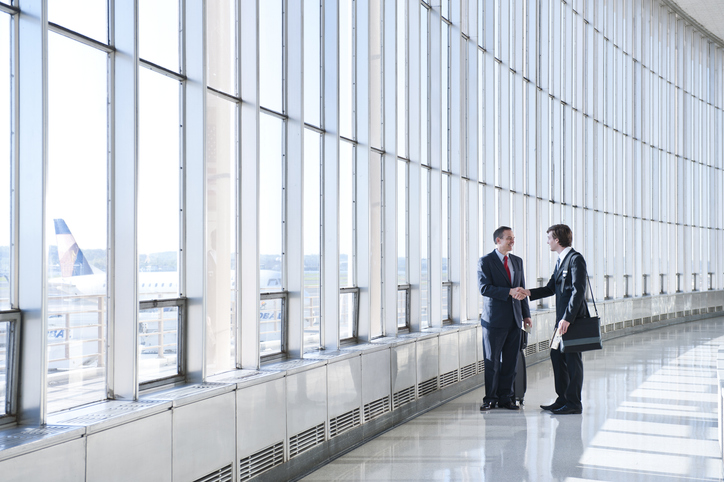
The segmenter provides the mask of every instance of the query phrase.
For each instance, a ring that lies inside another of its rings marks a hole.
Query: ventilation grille
[[[624,326],[628,328],[634,326],[633,320],[627,320],[624,322]]]
[[[479,362],[478,360],[478,372],[480,373],[484,372],[484,360],[480,360]]]
[[[393,409],[396,409],[403,405],[412,401],[415,399],[415,386],[405,389],[401,390],[393,394]]]
[[[437,377],[434,377],[419,384],[418,385],[418,398],[425,396],[437,390],[438,388],[438,382]]]
[[[643,324],[643,322],[642,318],[638,318],[633,320],[633,326],[638,326]]]
[[[325,438],[324,433],[324,423],[293,436],[289,440],[289,454],[290,458],[295,456],[323,442]]]
[[[615,331],[616,330],[619,330],[624,328],[624,322],[616,322],[614,326]]]
[[[651,322],[658,322],[660,318],[659,315],[655,315],[651,317]]]
[[[717,312],[724,311],[724,306],[720,305],[716,307],[716,310]]]
[[[537,348],[537,344],[531,344],[526,347],[524,353],[525,356],[528,357],[534,354],[538,351]]]
[[[693,309],[691,313],[693,314],[691,315],[698,315],[699,313],[699,309]]]
[[[550,347],[550,340],[548,339],[538,343],[538,350],[536,351],[544,351],[549,349]]]
[[[716,311],[716,308],[714,307],[708,307],[708,313],[711,313]]]
[[[284,457],[283,442],[278,443],[240,460],[240,481],[244,481],[256,476],[284,462]]]
[[[364,405],[364,421],[367,422],[389,411],[389,395],[369,403]]]
[[[464,380],[473,376],[476,374],[476,363],[473,363],[461,368],[460,373],[460,380]]]
[[[441,389],[456,383],[458,382],[458,370],[454,370],[443,374],[440,378],[440,387]]]
[[[642,321],[643,321],[643,324],[647,324],[652,322],[652,317],[644,317]]]
[[[345,413],[337,417],[330,419],[330,437],[333,437],[353,428],[360,425],[360,412],[359,408],[355,408],[355,409]]]
[[[193,482],[231,482],[233,479],[232,468],[232,464],[227,465],[227,466],[217,470],[203,477],[197,479]]]
[[[664,321],[668,319],[668,314],[664,313],[664,314],[659,315],[659,319],[660,321]]]

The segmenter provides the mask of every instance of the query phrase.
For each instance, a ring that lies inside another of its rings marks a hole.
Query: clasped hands
[[[510,292],[510,296],[517,300],[522,300],[531,295],[530,291],[526,289],[521,287],[516,287],[518,288],[511,288]]]

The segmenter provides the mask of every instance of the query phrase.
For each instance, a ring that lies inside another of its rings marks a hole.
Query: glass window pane
[[[260,301],[260,355],[262,357],[281,353],[282,349],[283,317],[283,298],[277,298],[275,299],[264,299]]]
[[[283,67],[284,58],[283,41],[283,15],[282,0],[268,0],[259,2],[259,72],[260,80],[259,85],[260,105],[277,112],[283,113]]]
[[[12,304],[10,287],[12,280],[12,263],[10,250],[11,244],[11,228],[12,222],[11,211],[12,175],[11,126],[11,112],[10,33],[10,15],[0,13],[0,154],[0,204],[0,310],[9,309]]]
[[[353,140],[355,135],[353,121],[355,104],[354,79],[354,17],[353,8],[354,4],[352,0],[339,0],[339,98],[340,134]],[[378,50],[379,42],[374,39],[380,39],[379,30],[380,25],[378,0],[373,0],[370,5],[370,36],[371,40],[370,49],[370,89],[371,105],[375,102],[371,100],[378,96],[376,92],[381,92],[380,78],[381,66],[381,55]],[[378,138],[374,136],[377,123],[372,119],[371,133],[373,146]],[[370,105],[370,112],[371,116],[375,115],[380,106]]]
[[[408,290],[398,290],[397,301],[397,324],[398,328],[408,328],[407,317],[407,308]]]
[[[141,58],[176,72],[180,71],[179,58],[179,34],[180,30],[179,13],[179,0],[156,0],[139,2],[139,52]]]
[[[447,23],[442,22],[442,38],[441,55],[442,53],[441,66],[442,70],[441,75],[441,134],[442,170],[450,171],[449,146],[449,77],[450,73],[449,62],[449,27]]]
[[[397,234],[398,284],[406,284],[408,279],[407,272],[407,256],[409,212],[408,203],[408,191],[407,187],[408,181],[408,166],[406,161],[398,160],[397,187]]]
[[[353,338],[355,335],[355,296],[357,295],[354,292],[350,293],[340,293],[340,315],[339,336],[340,340],[345,340]]]
[[[8,371],[8,362],[7,358],[8,352],[8,342],[9,340],[8,333],[10,322],[0,322],[0,347],[2,348],[0,351],[0,416],[6,415],[6,404]]]
[[[260,117],[259,130],[260,134],[259,195],[259,238],[260,260],[260,291],[280,291],[284,289],[281,277],[283,257],[283,187],[284,183],[283,168],[283,148],[284,130],[283,120],[263,113]]]
[[[421,328],[425,328],[431,326],[431,321],[429,315],[430,300],[429,297],[429,289],[430,273],[428,268],[429,264],[430,230],[430,205],[429,201],[430,171],[422,168],[420,177],[421,181],[420,189],[421,205],[420,232],[421,237],[420,242],[421,270],[420,287],[421,311]]]
[[[355,201],[355,150],[352,144],[340,141],[340,153],[339,194],[340,198],[339,229],[339,242],[340,256],[339,260],[340,278],[340,287],[351,287],[356,285],[355,270],[355,228],[356,224]]]
[[[397,155],[404,158],[408,158],[407,147],[407,59],[407,23],[406,2],[399,2],[397,5],[397,109]]]
[[[442,222],[441,231],[442,253],[442,281],[449,281],[448,263],[449,253],[450,216],[450,204],[449,193],[450,175],[442,175]]]
[[[421,108],[420,125],[420,134],[421,162],[426,165],[430,165],[429,152],[429,129],[430,123],[429,94],[429,30],[428,26],[429,18],[429,12],[426,7],[420,6],[420,31],[421,35],[420,58],[420,104]]]
[[[207,311],[206,350],[207,374],[212,374],[230,370],[236,366],[236,308],[237,290],[236,261],[237,173],[236,168],[237,148],[237,105],[213,95],[207,95],[206,174],[206,250],[207,292],[206,307]]]
[[[179,309],[175,306],[139,310],[138,344],[139,362],[139,383],[170,377],[178,374],[178,345]]]
[[[179,263],[180,195],[179,173],[180,167],[179,145],[180,141],[179,118],[179,82],[144,68],[140,68],[139,77],[139,157],[138,180],[138,232],[139,274],[138,281],[139,299],[166,299],[179,297]]]
[[[206,20],[208,85],[215,89],[231,95],[237,95],[237,86],[236,77],[237,71],[236,8],[236,2],[219,2],[206,2]]]
[[[106,398],[105,369],[107,277],[107,142],[108,136],[107,103],[107,54],[51,32],[48,36],[48,164],[46,213],[47,237],[47,270],[48,282],[46,296],[48,323],[47,399],[48,411],[52,412]]]
[[[53,0],[48,2],[48,21],[57,24],[103,43],[108,43],[108,18],[107,1],[89,0]],[[9,0],[5,3],[12,3]]]
[[[305,123],[321,127],[321,17],[320,0],[304,0],[304,113]]]
[[[303,315],[304,345],[305,350],[317,349],[321,347],[320,324],[321,305],[320,301],[321,225],[321,135],[305,128],[304,147],[304,170],[303,174],[304,184],[304,203],[303,207],[304,217],[303,221],[304,239],[303,245],[304,253],[304,302]]]

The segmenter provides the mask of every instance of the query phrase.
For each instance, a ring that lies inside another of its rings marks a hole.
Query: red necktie
[[[504,266],[508,276],[510,282],[512,283],[512,279],[510,270],[508,266],[508,255],[504,256]]]

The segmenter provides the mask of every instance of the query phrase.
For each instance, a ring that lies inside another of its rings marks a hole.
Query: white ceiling
[[[724,44],[724,0],[668,0],[667,3],[678,5],[678,7],[700,24],[712,34],[717,36],[720,44]]]

